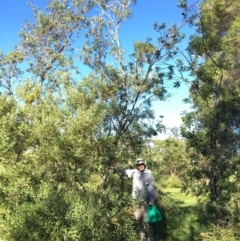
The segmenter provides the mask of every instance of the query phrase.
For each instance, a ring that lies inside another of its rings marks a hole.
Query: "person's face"
[[[139,171],[143,171],[145,169],[145,165],[143,164],[139,164],[138,166],[137,164],[137,168]]]

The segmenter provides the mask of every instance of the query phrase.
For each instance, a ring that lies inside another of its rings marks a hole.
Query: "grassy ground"
[[[156,241],[198,241],[199,233],[200,235],[201,229],[198,220],[198,216],[196,206],[197,208],[197,198],[189,194],[182,193],[180,188],[166,187],[168,188],[161,188],[159,208],[163,215],[163,219],[160,223],[158,227],[155,228],[156,232]]]
[[[198,203],[196,197],[192,195],[183,193],[182,193],[180,188],[165,187],[167,188],[161,188],[160,209],[163,215],[163,219],[162,221],[155,230],[160,230],[156,232],[156,241],[240,241],[240,224],[238,223],[229,222],[226,226],[222,226],[218,227],[216,222],[214,220],[214,215],[205,206]]]
[[[154,230],[155,230],[156,241],[236,241],[240,241],[240,223],[226,223],[226,225],[218,226],[217,220],[215,218],[212,207],[198,202],[196,197],[192,195],[181,192],[181,188],[165,187],[166,188],[160,187],[158,189],[159,191],[157,200],[159,200],[159,208],[163,216],[162,222],[156,223]]]
[[[180,206],[185,206],[183,207],[189,206],[193,206],[197,204],[197,198],[189,194],[186,194],[181,192],[181,188],[164,188],[166,189],[161,189],[161,191],[169,196],[173,199],[179,202],[180,202]]]

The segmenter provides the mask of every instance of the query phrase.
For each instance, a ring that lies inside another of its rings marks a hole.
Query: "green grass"
[[[197,204],[197,198],[192,195],[181,192],[181,188],[164,188],[160,190],[175,200],[181,202],[180,206],[193,206]]]
[[[240,233],[239,229],[240,227],[239,223],[228,222],[224,225],[219,226],[217,225],[215,217],[212,212],[209,211],[209,206],[205,206],[204,204],[198,203],[197,198],[195,196],[181,192],[181,188],[168,186],[164,188],[159,188],[160,192],[160,209],[163,215],[163,219],[159,226],[156,230],[161,229],[156,233],[157,241],[201,241],[231,241],[240,240]]]
[[[165,241],[197,241],[202,230],[198,219],[197,198],[192,195],[181,192],[181,187],[168,187],[163,188],[159,188],[160,192],[159,194],[160,196],[159,200],[161,200],[159,204],[159,208],[163,215],[163,219],[158,228],[156,232],[156,241],[164,240]]]

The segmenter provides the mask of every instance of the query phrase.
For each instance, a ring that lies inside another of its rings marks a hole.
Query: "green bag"
[[[148,205],[148,213],[147,222],[150,223],[154,223],[162,220],[162,216],[160,212],[156,206],[154,205]]]

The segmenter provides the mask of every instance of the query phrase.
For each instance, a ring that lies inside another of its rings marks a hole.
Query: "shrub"
[[[171,175],[171,176],[164,180],[163,181],[162,185],[166,188],[166,187],[173,188],[180,188],[182,187],[182,183],[181,179],[177,176],[175,175]]]

